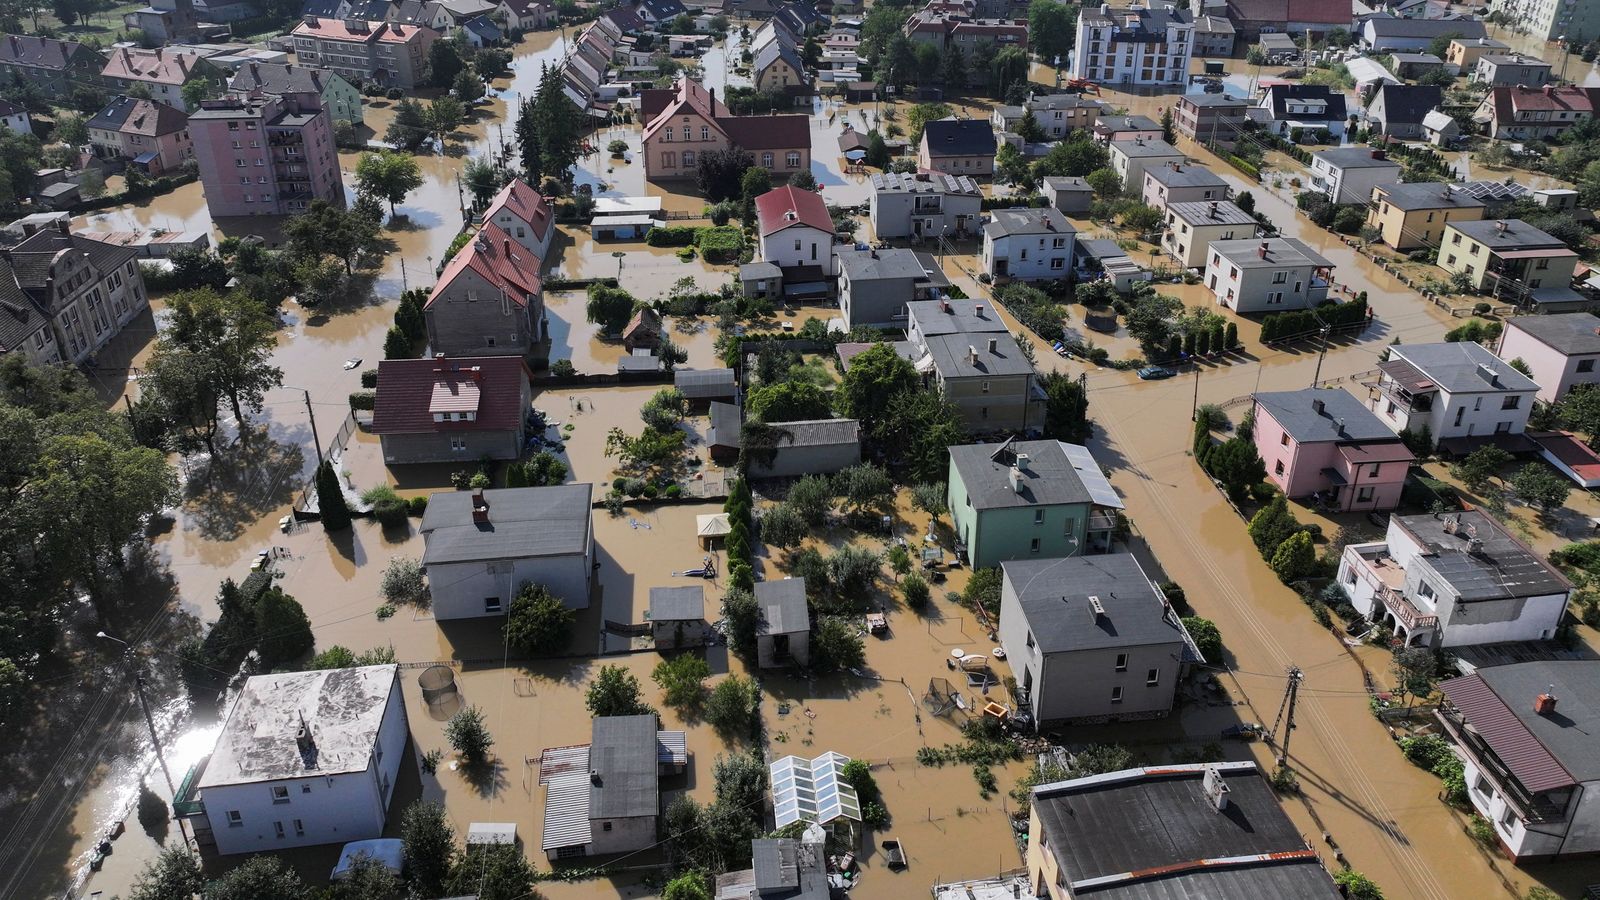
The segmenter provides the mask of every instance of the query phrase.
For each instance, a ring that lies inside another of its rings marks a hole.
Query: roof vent
[[[317,769],[318,749],[311,731],[305,720],[303,712],[298,712],[299,726],[296,735],[297,746],[306,769]]]
[[[474,524],[487,524],[489,520],[489,504],[482,488],[478,488],[472,494],[472,516]]]
[[[1320,416],[1324,414],[1325,410],[1325,403],[1322,399],[1318,398],[1312,400],[1312,407],[1315,413]]]
[[[1031,458],[1028,454],[1022,453],[1016,453],[1016,465],[1018,469],[1025,472],[1029,470]]]
[[[1500,220],[1496,222],[1496,234],[1507,234],[1509,230],[1508,223],[1504,220]]]
[[[1263,240],[1258,247],[1258,254],[1260,258],[1264,260],[1268,259],[1269,249],[1270,245],[1268,241]]]
[[[1227,810],[1229,789],[1218,766],[1206,766],[1202,783],[1204,795],[1218,812]]]
[[[1480,363],[1477,368],[1478,374],[1492,386],[1499,387],[1499,375],[1495,368],[1486,363]]]
[[[972,345],[968,345],[967,350],[969,365],[976,365],[978,356],[976,347]]]
[[[1096,620],[1106,617],[1106,610],[1100,598],[1096,595],[1090,595],[1088,598],[1089,607]]]
[[[598,770],[591,769],[589,773],[589,778],[592,784],[596,786],[603,786],[603,780]]]
[[[1547,688],[1546,692],[1537,696],[1534,707],[1536,714],[1543,716],[1548,716],[1554,713],[1557,702],[1557,697],[1553,694],[1554,687],[1552,683]]]
[[[992,355],[997,353],[997,338],[989,338],[987,344],[987,352]]]
[[[985,318],[985,306],[982,304],[975,304],[975,316],[978,318]],[[1596,330],[1600,333],[1600,328]]]

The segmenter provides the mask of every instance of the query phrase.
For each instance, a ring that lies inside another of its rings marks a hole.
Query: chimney
[[[1104,606],[1099,596],[1091,594],[1088,598],[1088,605],[1093,617],[1094,621],[1099,622],[1107,618]]]
[[[1373,149],[1371,152],[1372,159],[1377,160],[1386,160],[1387,156],[1386,150],[1382,149]]]
[[[603,781],[598,770],[591,769],[589,775],[591,783],[596,786],[603,786]]]
[[[1480,363],[1477,370],[1479,375],[1491,385],[1496,387],[1500,386],[1498,373],[1491,365],[1484,363]]]
[[[968,345],[967,352],[968,350],[968,357],[969,365],[975,366],[977,362],[977,352],[976,347],[972,345]]]
[[[1014,465],[1008,469],[1008,482],[1014,494],[1021,494],[1023,485],[1022,480],[1022,471]]]
[[[1269,247],[1269,242],[1263,239],[1258,248],[1258,254],[1260,258],[1264,260],[1268,259]]]
[[[1203,792],[1215,809],[1220,812],[1225,812],[1229,804],[1227,796],[1230,790],[1223,777],[1219,768],[1215,766],[1207,766],[1202,781]]]
[[[1017,468],[1021,471],[1025,472],[1030,470],[1030,465],[1031,459],[1029,455],[1024,453],[1017,453],[1015,456]]]
[[[939,302],[941,311],[946,314],[953,314],[953,308],[947,299],[941,298]]]
[[[989,338],[987,344],[987,352],[992,355],[997,352],[997,338]]]
[[[1214,200],[1210,202],[1209,209],[1209,218],[1218,218],[1218,202]]]
[[[1482,541],[1476,538],[1471,538],[1468,542],[1467,552],[1472,555],[1480,555],[1482,552]]]
[[[1553,96],[1555,86],[1547,83],[1543,87],[1543,91],[1546,96]]]
[[[985,318],[985,306],[982,304],[975,304],[975,316],[978,318]]]
[[[304,718],[303,712],[298,712],[299,724],[296,735],[297,748],[307,769],[316,769],[318,750],[312,733]]]
[[[1317,399],[1313,399],[1312,404],[1313,410],[1319,417],[1325,414],[1325,402],[1319,398]]]
[[[1554,689],[1553,684],[1548,686],[1546,692],[1537,696],[1534,708],[1537,715],[1544,716],[1550,716],[1555,710],[1558,698],[1553,694]]]
[[[474,524],[489,524],[489,505],[482,488],[477,488],[472,495],[472,516]]]
[[[1502,235],[1508,232],[1509,228],[1507,222],[1504,220],[1498,220],[1496,223],[1496,233]]]

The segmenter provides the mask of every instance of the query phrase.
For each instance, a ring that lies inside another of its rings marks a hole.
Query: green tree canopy
[[[911,363],[899,355],[890,344],[878,343],[854,358],[835,396],[842,413],[862,421],[869,431],[884,425],[884,414],[891,399],[900,393],[916,389],[919,385],[917,374]]]
[[[355,176],[359,190],[385,200],[389,203],[391,215],[395,212],[396,204],[402,201],[411,193],[422,186],[423,180],[418,164],[412,157],[387,150],[364,153],[357,164]]]
[[[1072,51],[1076,35],[1077,10],[1055,0],[1033,0],[1028,7],[1029,47],[1037,54],[1038,58],[1048,64],[1061,65]]]
[[[819,387],[810,383],[790,381],[764,385],[749,392],[746,411],[752,419],[765,422],[788,422],[830,418],[831,410],[828,394]]]
[[[595,678],[590,682],[586,696],[586,705],[592,717],[655,714],[654,708],[643,702],[640,681],[621,665],[607,665],[601,667]]]
[[[553,655],[564,651],[570,642],[575,622],[575,614],[543,585],[525,582],[512,601],[504,629],[505,639],[510,646],[528,655],[538,657]]]
[[[400,836],[402,841],[407,878],[416,894],[425,897],[442,897],[457,854],[454,828],[443,806],[437,802],[417,801],[405,809],[401,819]]]

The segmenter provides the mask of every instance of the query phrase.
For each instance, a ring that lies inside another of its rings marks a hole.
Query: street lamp
[[[617,277],[619,288],[623,267],[623,261],[626,254],[621,251],[613,251],[611,255],[617,260],[618,270]]]
[[[98,631],[96,637],[100,639],[112,641],[122,645],[130,673],[134,675],[136,692],[158,760],[170,791],[176,796],[176,789],[165,761],[163,752],[144,690],[144,681],[142,673],[133,659],[134,649],[132,645],[103,631]]]

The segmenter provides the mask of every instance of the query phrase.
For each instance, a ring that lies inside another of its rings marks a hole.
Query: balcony
[[[1479,731],[1468,723],[1458,709],[1446,703],[1434,715],[1451,740],[1491,783],[1496,793],[1525,825],[1543,825],[1563,823],[1567,821],[1565,792],[1530,794],[1483,739]],[[1475,785],[1470,785],[1475,797],[1483,798]]]
[[[180,818],[186,818],[206,815],[204,803],[195,796],[195,790],[204,773],[210,757],[206,756],[189,769],[178,788],[172,805],[175,813]]]
[[[1409,632],[1414,632],[1420,629],[1438,628],[1438,616],[1424,612],[1401,593],[1385,585],[1378,592],[1378,596],[1384,605]]]
[[[1325,277],[1318,275],[1313,275],[1308,285],[1307,292],[1308,302],[1314,306],[1321,303],[1327,299],[1331,285],[1330,281]]]

